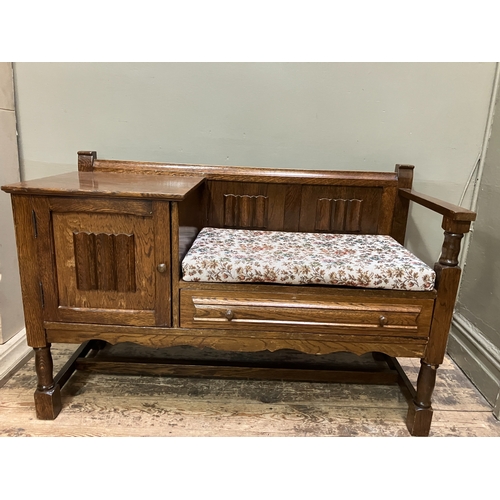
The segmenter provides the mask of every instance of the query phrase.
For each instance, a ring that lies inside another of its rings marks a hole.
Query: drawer
[[[231,329],[261,331],[265,330],[290,331],[305,333],[332,333],[393,336],[420,337],[428,337],[434,299],[394,299],[381,301],[373,300],[359,300],[355,297],[330,296],[324,295],[250,293],[246,294],[225,292],[221,294],[205,291],[181,290],[181,328],[194,328]]]

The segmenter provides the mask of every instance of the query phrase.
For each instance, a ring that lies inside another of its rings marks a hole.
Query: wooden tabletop
[[[101,197],[106,196],[126,198],[148,198],[172,200],[181,200],[193,189],[204,181],[204,177],[194,176],[149,175],[99,172],[72,172],[53,176],[10,184],[2,187],[4,191],[15,194],[49,195],[58,196],[92,196]]]

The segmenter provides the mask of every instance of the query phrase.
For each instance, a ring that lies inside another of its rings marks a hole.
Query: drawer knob
[[[167,267],[165,263],[160,263],[157,267],[158,272],[163,273],[165,273],[167,269]]]
[[[379,319],[379,322],[380,326],[384,326],[388,324],[388,318],[383,315],[381,315]]]
[[[225,317],[230,321],[234,318],[234,314],[232,310],[227,310],[225,313]]]

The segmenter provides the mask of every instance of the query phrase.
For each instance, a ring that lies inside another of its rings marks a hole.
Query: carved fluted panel
[[[261,195],[246,195],[224,194],[224,227],[254,228],[266,228],[268,224],[267,218],[268,204],[268,197]]]
[[[322,231],[345,232],[360,232],[361,228],[361,212],[362,200],[358,199],[339,199],[321,198],[317,200],[316,213],[315,230]]]
[[[80,232],[73,233],[77,286],[78,290],[95,290],[104,291],[135,292],[136,288],[135,267],[135,249],[134,236],[130,234],[115,234]]]

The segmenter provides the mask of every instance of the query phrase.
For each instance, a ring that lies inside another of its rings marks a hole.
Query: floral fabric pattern
[[[321,284],[356,287],[419,291],[431,291],[434,287],[435,275],[434,271],[391,237],[383,235],[365,235],[286,232],[211,228],[207,227],[200,232],[182,263],[183,279],[187,281],[214,282],[259,282],[302,285]]]

